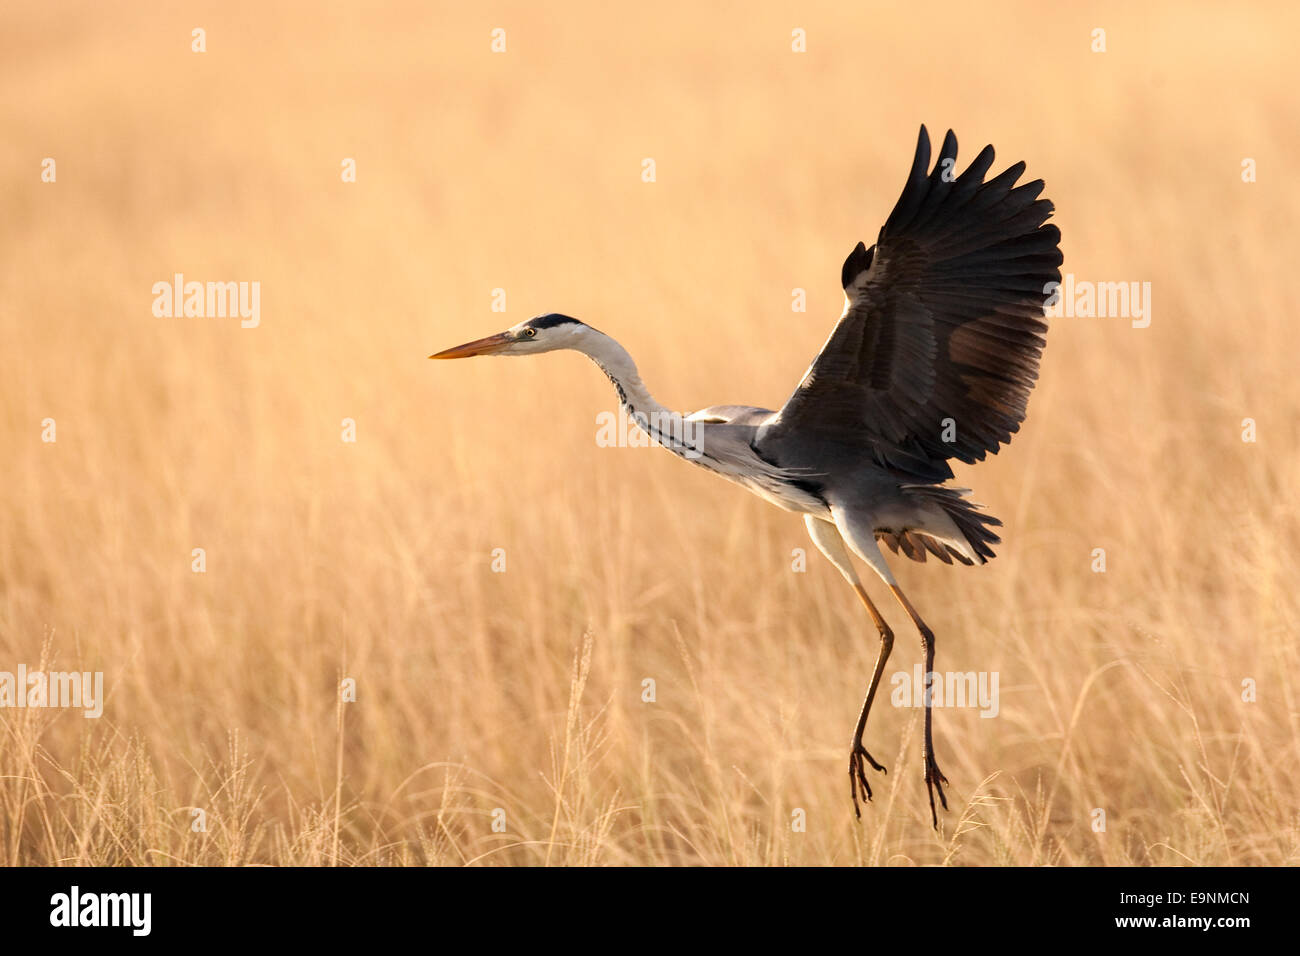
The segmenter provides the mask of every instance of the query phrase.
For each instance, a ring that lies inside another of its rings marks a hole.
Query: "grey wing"
[[[939,481],[953,476],[947,459],[975,462],[1007,442],[1023,420],[1045,342],[1044,305],[1052,283],[1060,281],[1059,229],[1046,223],[1054,205],[1039,196],[1045,186],[1042,179],[1015,186],[1025,167],[1022,161],[985,183],[995,152],[988,145],[959,177],[955,175],[956,137],[949,131],[931,173],[929,137],[922,125],[913,165],[901,196],[871,250],[859,243],[844,263],[842,279],[848,301],[843,316],[794,393],[756,438],[760,448],[777,458],[807,458],[815,448],[837,447],[840,458],[858,456],[923,480]]]
[[[743,405],[719,405],[705,408],[687,415],[687,420],[715,424],[761,425],[767,422],[774,413],[768,409]]]

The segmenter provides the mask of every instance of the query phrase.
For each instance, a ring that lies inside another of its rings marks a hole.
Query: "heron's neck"
[[[610,336],[593,329],[576,348],[592,359],[608,377],[618,393],[620,403],[626,413],[640,424],[643,416],[647,419],[672,413],[654,399],[642,381],[635,363],[625,348]]]

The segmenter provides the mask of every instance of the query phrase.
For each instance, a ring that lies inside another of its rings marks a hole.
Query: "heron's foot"
[[[887,773],[887,769],[875,760],[859,741],[854,744],[849,761],[850,788],[856,816],[859,820],[861,816],[859,800],[859,792],[866,801],[872,800],[872,792],[866,775],[864,762],[874,769],[883,773]]]
[[[933,826],[937,831],[938,825],[937,814],[935,804],[935,793],[937,789],[941,806],[947,812],[948,806],[943,787],[949,783],[947,779],[939,768],[932,754],[928,750],[925,756],[926,763],[925,780],[928,791]]]

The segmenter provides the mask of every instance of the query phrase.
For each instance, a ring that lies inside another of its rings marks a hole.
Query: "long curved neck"
[[[606,375],[614,386],[624,413],[653,441],[678,456],[713,470],[728,474],[727,469],[720,466],[713,449],[705,450],[705,424],[668,409],[655,400],[642,381],[635,363],[625,348],[610,336],[588,327],[587,332],[578,342],[571,346],[591,358]]]
[[[625,348],[613,338],[594,329],[590,329],[589,333],[574,347],[590,357],[601,369],[615,387],[621,405],[631,418],[644,428],[644,421],[652,421],[672,413],[654,399],[642,381],[635,363]]]

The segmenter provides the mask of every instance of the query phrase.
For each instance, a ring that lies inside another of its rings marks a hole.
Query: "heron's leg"
[[[832,517],[843,540],[879,575],[902,605],[921,634],[926,658],[926,675],[933,673],[934,649],[934,635],[901,591],[876,543],[873,524],[870,513],[856,508],[846,508],[833,504],[831,510]],[[938,767],[933,755],[931,698],[928,692],[925,696],[925,727],[924,742],[925,774],[932,814],[932,822],[937,830],[937,814],[934,803],[934,792],[937,787],[941,805],[947,811],[947,803],[943,788],[948,782]]]
[[[883,671],[893,647],[893,633],[869,597],[858,577],[841,536],[833,523],[806,514],[805,522],[814,543],[839,570],[858,595],[871,617],[880,635],[881,643],[871,682],[867,692],[851,743],[849,763],[850,788],[856,816],[861,818],[859,794],[868,801],[873,797],[865,770],[865,763],[880,772],[887,772],[886,768],[875,760],[865,748],[862,741],[866,723]]]
[[[893,646],[893,633],[870,599],[862,585],[858,583],[853,586],[871,616],[879,632],[881,643],[872,678],[860,714],[853,737],[849,770],[856,817],[861,817],[858,801],[858,788],[868,801],[872,796],[862,763],[864,758],[875,770],[888,773],[886,768],[875,760],[864,747],[862,740],[870,710],[885,667]]]
[[[911,603],[896,584],[891,584],[891,590],[908,614],[922,636],[925,659],[925,678],[927,684],[924,694],[924,743],[925,775],[934,829],[938,827],[937,814],[935,806],[935,793],[937,789],[942,808],[947,811],[948,807],[943,788],[948,782],[935,761],[932,734],[932,712],[931,689],[928,682],[933,671],[935,648],[934,634],[921,618]]]

